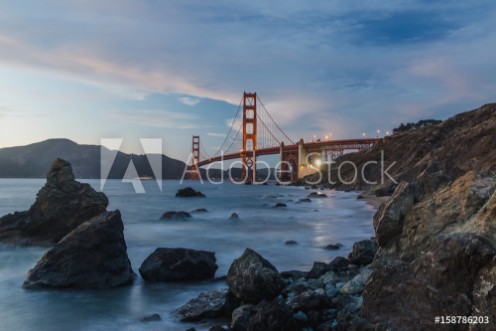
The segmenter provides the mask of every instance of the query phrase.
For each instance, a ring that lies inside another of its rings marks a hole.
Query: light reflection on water
[[[215,251],[219,267],[216,276],[225,275],[232,260],[240,255],[247,246],[255,249],[275,265],[280,271],[292,269],[308,270],[315,261],[329,261],[337,255],[347,255],[355,241],[367,238],[373,235],[371,218],[375,209],[362,200],[357,201],[354,193],[325,191],[331,198],[312,199],[312,203],[297,203],[300,198],[305,198],[310,191],[297,187],[262,186],[256,185],[247,186],[230,184],[214,185],[191,182],[181,185],[176,181],[164,181],[164,192],[159,191],[154,181],[143,182],[148,193],[139,195],[134,193],[130,184],[109,180],[104,189],[110,200],[109,210],[120,209],[125,226],[125,236],[132,265],[136,273],[142,261],[158,247],[182,247]],[[192,284],[145,284],[139,276],[131,287],[97,291],[25,291],[21,286],[27,272],[47,249],[35,247],[24,248],[0,246],[0,330],[184,330],[192,325],[180,323],[172,311],[202,291],[226,287],[224,282],[207,282]],[[45,180],[31,179],[0,179],[0,215],[29,208]],[[192,211],[197,208],[207,208],[208,213],[193,213],[193,218],[186,221],[165,221],[158,219],[165,211],[176,210]],[[207,198],[174,198],[177,189],[189,185],[206,193]],[[140,323],[140,318],[158,312],[162,317],[162,322]],[[326,245],[338,242],[344,245],[338,252],[322,249]],[[236,221],[227,220],[232,212],[239,214],[240,219]],[[296,240],[299,245],[291,246],[283,245],[286,240]],[[287,203],[287,208],[271,208],[278,202]],[[99,180],[86,180],[95,188],[99,188]],[[196,324],[198,330],[202,330],[202,325]]]

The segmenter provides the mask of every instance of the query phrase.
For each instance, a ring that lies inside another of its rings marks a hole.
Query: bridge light
[[[366,133],[362,133],[362,136],[365,137],[366,135]]]
[[[316,167],[320,167],[322,162],[321,161],[320,159],[316,159],[318,160],[314,160],[316,161],[314,162]]]
[[[326,134],[325,139],[328,140],[329,138],[328,134],[327,136]]]

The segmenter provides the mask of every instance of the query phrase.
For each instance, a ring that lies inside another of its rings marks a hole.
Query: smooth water
[[[225,275],[233,259],[241,255],[246,247],[254,249],[275,265],[280,271],[296,269],[309,271],[314,261],[329,261],[338,255],[346,256],[351,250],[353,242],[373,236],[372,219],[374,208],[362,200],[356,200],[356,193],[326,191],[330,198],[312,199],[312,203],[297,203],[298,199],[306,197],[310,191],[297,187],[222,184],[216,185],[194,181],[181,184],[177,181],[164,181],[162,193],[154,181],[144,181],[147,194],[135,194],[131,184],[109,180],[105,185],[104,192],[108,195],[110,203],[108,210],[120,209],[125,226],[125,237],[132,266],[136,274],[143,260],[158,247],[181,247],[215,251],[219,267],[215,276]],[[85,330],[176,330],[181,331],[193,326],[200,330],[207,330],[209,325],[180,323],[173,311],[202,291],[228,287],[223,281],[211,282],[163,284],[145,284],[139,275],[132,286],[115,289],[78,291],[24,290],[22,284],[28,270],[34,266],[47,248],[0,246],[0,330],[32,331]],[[0,216],[18,210],[27,210],[34,201],[37,192],[44,184],[44,180],[32,179],[0,179]],[[208,213],[193,213],[193,218],[186,221],[166,221],[158,219],[165,211],[191,211],[197,208],[207,208]],[[205,194],[208,198],[177,198],[173,195],[180,187],[191,186]],[[163,321],[144,323],[139,319],[154,313],[160,314]],[[344,246],[338,251],[330,251],[322,248],[328,244],[340,242]],[[83,180],[98,189],[101,182],[95,180]],[[233,211],[241,218],[235,221],[227,220]],[[287,203],[287,208],[271,208],[278,202]],[[288,240],[296,240],[299,245],[289,246],[283,244]]]

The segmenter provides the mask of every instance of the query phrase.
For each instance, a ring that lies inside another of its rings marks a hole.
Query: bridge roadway
[[[368,149],[378,142],[382,140],[382,138],[361,138],[359,139],[326,140],[311,142],[304,142],[301,140],[297,144],[277,146],[279,147],[262,148],[255,151],[257,156],[281,154],[281,147],[284,154],[293,154],[298,153],[301,145],[307,154],[314,153],[322,153],[322,151],[334,151],[357,150]],[[241,157],[241,150],[240,152],[227,154],[202,160],[196,164],[199,167],[215,162],[234,159]],[[247,155],[251,156],[254,151],[248,151]]]

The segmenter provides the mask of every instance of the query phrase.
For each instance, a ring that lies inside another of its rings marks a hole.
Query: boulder
[[[227,293],[227,289],[213,291],[200,293],[198,297],[190,300],[176,311],[181,317],[181,321],[198,321],[207,318],[217,318],[223,316],[225,312],[225,302]]]
[[[285,245],[297,245],[298,243],[297,241],[293,240],[287,240],[285,243]]]
[[[252,305],[242,305],[234,310],[232,314],[231,321],[231,326],[230,326],[232,331],[248,331],[248,325],[250,318],[254,315],[256,310],[256,306]]]
[[[270,303],[266,301],[262,301],[257,307],[254,315],[250,318],[247,330],[250,331],[296,331],[300,329],[292,314],[291,310],[285,305],[276,301]]]
[[[375,240],[365,240],[359,241],[353,244],[353,248],[351,253],[349,254],[348,259],[351,264],[360,265],[367,265],[371,263],[376,253],[377,249],[377,244]]]
[[[297,201],[299,202],[301,203],[302,202],[311,202],[312,200],[308,198],[302,198]]]
[[[174,219],[181,220],[185,220],[192,217],[188,212],[182,211],[177,212],[175,211],[167,211],[169,212],[165,212],[161,217],[161,219],[168,220]]]
[[[365,268],[361,270],[359,274],[354,277],[349,281],[343,285],[344,286],[340,289],[340,293],[345,294],[359,294],[363,292],[365,284],[367,280],[371,273],[371,269]]]
[[[326,247],[325,245],[325,249],[332,250],[339,250],[343,245],[339,243],[335,243],[337,244],[328,244]]]
[[[187,188],[180,189],[176,192],[175,196],[178,197],[205,197],[205,195],[199,191],[197,191],[190,187],[185,187]]]
[[[37,194],[36,200],[29,210],[6,215],[0,219],[0,242],[19,244],[52,245],[83,223],[105,211],[108,204],[108,199],[104,193],[97,192],[88,184],[84,184],[76,181],[70,163],[61,159],[56,159],[52,164],[47,176],[46,183]]]
[[[162,282],[185,281],[192,281],[212,279],[218,267],[216,263],[215,253],[213,252],[181,248],[157,248],[154,252],[147,257],[138,270],[144,280],[148,282]]]
[[[274,266],[260,255],[251,249],[247,248],[241,256],[233,261],[229,269],[227,277],[227,283],[231,292],[239,299],[244,302],[253,303],[257,303],[264,299],[270,300],[274,298],[281,292],[285,285],[282,278]]]
[[[82,224],[63,238],[39,260],[35,267],[29,271],[23,286],[25,288],[110,288],[129,284],[133,281],[134,275],[126,250],[126,245],[123,233],[124,228],[119,210],[103,213]]]
[[[277,203],[272,207],[275,208],[279,208],[286,207],[288,206],[284,203]]]
[[[202,213],[207,212],[209,211],[205,208],[198,208],[192,211],[193,212]]]
[[[229,220],[237,220],[239,219],[239,215],[236,213],[232,213],[230,217],[229,216]]]
[[[157,322],[162,320],[161,316],[159,314],[155,313],[154,314],[143,317],[140,321],[145,323],[150,322]]]

